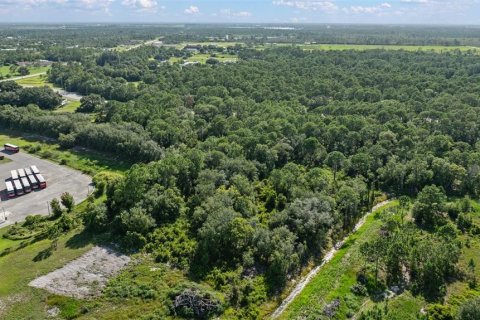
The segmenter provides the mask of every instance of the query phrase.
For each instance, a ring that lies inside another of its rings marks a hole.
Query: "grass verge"
[[[30,135],[4,130],[0,130],[0,146],[8,142],[20,146],[24,151],[30,151],[30,153],[35,155],[81,171],[92,176],[101,171],[108,171],[120,173],[125,172],[133,164],[119,159],[114,156],[97,152],[91,150],[79,149],[61,150],[58,144],[56,144],[54,140],[36,135]]]
[[[366,219],[365,223],[356,233],[351,235],[340,250],[336,254],[334,258],[329,262],[323,268],[294,300],[281,316],[280,319],[293,319],[308,316],[322,315],[323,306],[336,298],[340,298],[341,302],[336,318],[343,319],[358,310],[367,298],[353,295],[350,291],[351,286],[356,283],[356,276],[361,267],[360,248],[361,244],[368,241],[378,233],[382,224],[380,217],[383,212],[388,208],[399,205],[395,200],[393,202],[380,209]]]

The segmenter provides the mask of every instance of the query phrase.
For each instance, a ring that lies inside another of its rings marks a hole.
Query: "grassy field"
[[[24,86],[45,86],[45,85],[49,86],[53,86],[52,84],[47,82],[47,75],[40,75],[38,76],[16,80],[17,83]]]
[[[40,290],[28,287],[28,283],[40,275],[45,274],[63,266],[68,262],[80,256],[92,247],[95,241],[95,237],[90,234],[81,233],[81,229],[59,237],[57,248],[51,255],[43,259],[38,259],[39,255],[50,247],[51,240],[42,240],[21,248],[20,241],[7,242],[8,240],[1,238],[0,242],[0,246],[10,246],[15,251],[0,257],[0,297],[0,313],[0,318],[5,320],[12,319],[43,319],[47,318],[46,309],[46,302],[51,295],[45,291]],[[0,229],[0,234],[4,232],[5,229]]]
[[[59,113],[72,113],[76,111],[80,105],[80,101],[69,101],[67,104],[55,110],[54,112]]]
[[[12,74],[10,71],[10,66],[0,66],[0,75],[5,76],[9,74],[12,77],[20,76],[21,75],[17,72],[16,72]],[[35,74],[46,72],[51,68],[49,67],[35,67],[31,66],[33,67],[28,67],[28,69],[32,75]]]
[[[3,237],[3,236],[7,230],[6,228],[0,228],[0,252],[1,252],[5,249],[10,248],[14,248],[18,245],[20,241],[15,241],[4,238]],[[3,218],[3,212],[0,212],[0,222]],[[0,223],[0,227],[2,226]]]
[[[348,313],[354,310],[358,310],[366,298],[353,295],[350,291],[350,287],[356,282],[356,277],[357,271],[362,267],[357,264],[361,261],[359,249],[362,243],[368,241],[378,233],[382,223],[380,219],[381,214],[388,208],[399,205],[396,200],[368,217],[365,223],[356,233],[349,237],[343,247],[339,250],[335,256],[313,279],[289,306],[279,319],[291,319],[299,317],[303,315],[321,315],[324,303],[329,303],[338,296],[341,300],[341,305],[337,315],[339,319],[344,319]]]
[[[202,54],[198,53],[189,58],[184,60],[183,58],[175,57],[170,58],[169,61],[171,63],[193,62],[197,62],[200,63],[205,64],[208,59],[212,57],[218,60],[222,63],[235,62],[238,60],[238,56],[229,54],[217,54],[213,57],[209,54]]]
[[[373,50],[401,50],[414,52],[419,51],[433,52],[440,53],[456,51],[466,52],[471,51],[480,54],[480,48],[467,46],[429,46],[407,45],[366,45],[344,44],[306,44],[302,45],[288,44],[268,44],[266,45],[255,46],[256,49],[262,49],[279,47],[292,46],[300,47],[305,50],[314,50],[335,51],[354,50],[358,51]]]
[[[175,45],[176,48],[180,50],[184,49],[186,45],[192,45],[196,46],[199,45],[204,46],[208,46],[212,45],[223,48],[232,47],[238,44],[239,45],[244,45],[243,43],[237,42],[184,42],[186,43],[182,43]]]
[[[13,132],[2,130],[0,132],[0,145],[9,142],[22,147],[23,151],[28,151],[42,158],[48,159],[55,162],[72,167],[85,173],[92,175],[101,171],[123,172],[129,169],[132,164],[116,158],[115,156],[100,153],[89,150],[61,150],[59,146],[55,142],[39,136],[35,135],[20,134]]]

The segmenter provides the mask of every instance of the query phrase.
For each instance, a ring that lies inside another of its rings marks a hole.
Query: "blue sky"
[[[265,22],[276,23],[382,23],[405,24],[480,24],[480,0],[355,0],[237,0],[233,1],[225,0],[0,0],[0,22],[141,22],[156,22],[160,23],[177,22],[218,22],[257,23]]]

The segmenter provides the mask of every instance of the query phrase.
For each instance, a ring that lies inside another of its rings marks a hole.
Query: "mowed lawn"
[[[23,86],[30,86],[37,87],[44,86],[48,86],[52,87],[54,85],[52,84],[47,82],[48,78],[47,79],[47,75],[37,75],[39,76],[24,78],[25,79],[16,80],[17,83]]]
[[[80,101],[69,101],[63,106],[62,106],[54,111],[54,112],[59,113],[72,113],[76,111],[80,105],[81,104]]]
[[[10,66],[0,66],[0,75],[5,76],[8,74],[12,77],[20,76],[20,75],[17,71],[12,74],[10,70]],[[46,72],[51,68],[49,67],[35,67],[31,66],[33,67],[28,67],[28,69],[32,75],[35,74]]]

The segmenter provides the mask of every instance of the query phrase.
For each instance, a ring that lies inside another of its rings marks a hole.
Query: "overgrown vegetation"
[[[56,251],[56,241],[82,223],[88,232],[106,235],[128,253],[142,257],[139,264],[112,281],[97,302],[82,308],[74,302],[63,300],[51,303],[62,308],[65,317],[95,317],[126,318],[140,308],[149,320],[172,317],[252,319],[264,317],[296,276],[318,261],[332,245],[350,233],[364,213],[386,197],[397,197],[396,207],[368,220],[366,230],[351,238],[331,263],[339,268],[311,285],[328,285],[321,289],[310,287],[305,293],[324,300],[313,302],[303,295],[287,314],[290,318],[357,317],[376,319],[393,314],[385,296],[394,292],[394,303],[411,303],[413,309],[426,305],[426,316],[472,314],[476,301],[460,305],[478,295],[475,250],[466,251],[479,232],[476,204],[480,192],[479,65],[476,54],[458,51],[446,53],[375,50],[365,51],[309,51],[295,46],[258,50],[244,46],[212,46],[192,45],[187,48],[140,46],[133,44],[129,50],[98,50],[98,41],[105,46],[122,43],[123,35],[107,41],[82,39],[78,42],[94,44],[94,48],[69,50],[47,45],[40,54],[68,63],[55,63],[48,75],[49,81],[63,88],[86,94],[75,113],[54,113],[37,106],[7,102],[0,106],[1,127],[47,136],[58,145],[21,144],[28,151],[97,173],[94,179],[97,189],[79,213],[67,194],[52,203],[53,220],[35,217],[8,230],[10,240],[41,236],[54,240],[38,254],[38,261],[47,260]],[[69,155],[80,147],[114,156],[135,164],[123,175],[101,172],[101,167]],[[456,30],[437,29],[435,40],[425,40],[432,31],[426,28],[423,43],[456,45]],[[467,284],[472,295],[453,306],[447,301],[452,283]],[[165,30],[165,42],[204,40],[205,29],[174,36]],[[186,65],[165,63],[171,59],[191,59],[190,49],[199,51],[206,64]],[[349,39],[360,43],[359,33],[340,35],[336,29],[329,39],[333,42]],[[296,42],[317,37],[310,27],[296,33]],[[372,30],[368,37],[373,44],[387,41],[383,33]],[[238,63],[222,64],[212,55],[238,56]],[[291,31],[255,31],[267,36],[283,37]],[[144,26],[141,39],[149,38],[154,30]],[[407,37],[406,44],[417,43],[421,40]],[[461,43],[471,43],[477,40],[466,36]]]

